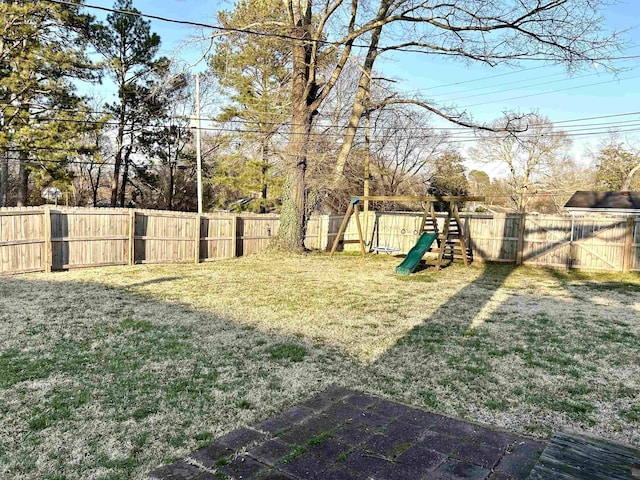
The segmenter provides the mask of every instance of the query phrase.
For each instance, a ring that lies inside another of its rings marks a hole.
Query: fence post
[[[45,273],[51,273],[52,269],[52,262],[53,258],[52,249],[52,233],[51,212],[51,208],[48,204],[44,208],[43,216],[44,238],[44,256],[43,260]]]
[[[132,208],[129,212],[128,247],[128,265],[134,265],[135,261],[135,220],[136,212]]]
[[[322,233],[323,225],[323,215],[318,215],[317,234],[317,248],[319,252],[320,252],[324,251],[323,244],[323,231]]]
[[[634,217],[628,216],[626,222],[626,229],[624,246],[623,255],[623,272],[629,272],[631,268],[633,249],[633,242],[634,224],[635,222]]]
[[[196,223],[195,234],[195,244],[194,263],[198,264],[200,261],[200,251],[201,229],[201,215],[197,214],[195,218]]]
[[[525,233],[526,213],[520,213],[520,226],[518,235],[516,257],[516,265],[523,265],[523,259],[524,241]]]

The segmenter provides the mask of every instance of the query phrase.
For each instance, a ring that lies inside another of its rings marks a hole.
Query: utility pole
[[[202,214],[203,206],[202,183],[202,170],[201,147],[201,123],[200,100],[200,75],[196,74],[195,78],[196,82],[196,149],[197,171],[197,185],[198,207],[198,214]]]

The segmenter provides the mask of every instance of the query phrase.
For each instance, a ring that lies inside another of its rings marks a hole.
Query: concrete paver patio
[[[303,403],[253,426],[238,429],[216,440],[213,444],[193,452],[185,458],[151,472],[149,477],[160,480],[207,480],[211,479],[300,480],[322,479],[333,480],[451,480],[460,479],[483,480],[526,480],[546,445],[539,441],[461,421],[340,387],[334,386]]]

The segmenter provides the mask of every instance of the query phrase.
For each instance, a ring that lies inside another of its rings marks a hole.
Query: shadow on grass
[[[172,282],[180,279],[180,277],[172,276],[170,277],[163,277],[130,284],[126,287],[129,288],[142,287],[154,284],[169,282]]]
[[[147,472],[208,443],[222,433],[266,417],[335,382],[358,375],[351,368],[358,368],[333,349],[315,347],[297,337],[267,333],[179,305],[151,299],[120,288],[106,287],[91,283],[47,282],[18,279],[3,280],[0,319],[7,331],[0,349],[0,445],[4,465],[1,470],[12,478],[84,478],[95,476],[114,478],[144,478]],[[318,376],[320,370],[335,373]]]
[[[409,332],[371,366],[379,383],[367,387],[382,394],[417,399],[428,408],[464,417],[480,417],[517,425],[520,432],[548,436],[557,428],[591,429],[594,434],[616,437],[627,442],[638,441],[634,396],[640,395],[640,376],[628,377],[638,355],[640,336],[634,328],[633,311],[621,312],[618,306],[593,303],[588,296],[601,289],[611,289],[617,286],[635,295],[637,283],[609,281],[600,286],[591,274],[576,276],[550,270],[549,276],[559,281],[559,285],[547,284],[544,289],[570,289],[564,282],[590,280],[569,302],[565,295],[551,295],[526,284],[526,267],[508,291],[499,292],[517,268],[513,266],[484,265],[481,275],[457,292],[420,324]]]
[[[590,290],[599,291],[605,291],[640,292],[640,272],[619,273],[605,272],[588,272],[576,270],[565,270],[546,268],[544,270],[566,288],[571,286],[572,282],[579,282],[588,285]]]

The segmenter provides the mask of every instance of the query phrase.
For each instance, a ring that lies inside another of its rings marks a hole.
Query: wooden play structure
[[[419,202],[428,204],[423,214],[418,234],[418,242],[408,257],[413,254],[415,258],[415,267],[426,251],[433,251],[437,253],[435,268],[440,269],[443,260],[462,260],[466,267],[472,262],[472,252],[465,240],[458,208],[459,202],[484,201],[484,197],[457,196],[362,196],[353,199],[350,203],[331,248],[331,255],[333,255],[341,243],[360,243],[361,254],[366,254],[366,243],[363,237],[363,231],[359,215],[360,211],[359,202],[381,201],[412,202]],[[442,231],[439,230],[434,206],[434,202],[449,203]],[[358,235],[358,240],[344,241],[343,236],[352,214],[355,218]],[[371,248],[370,252],[381,252],[390,253],[399,249],[377,246]],[[429,234],[434,241],[423,245],[423,234]],[[419,251],[414,251],[417,247]]]

